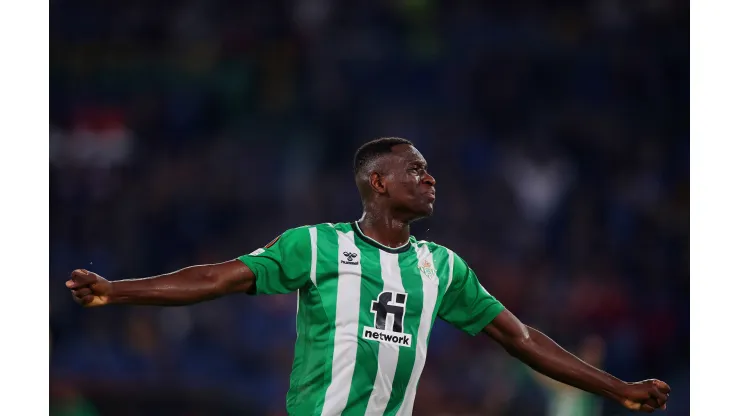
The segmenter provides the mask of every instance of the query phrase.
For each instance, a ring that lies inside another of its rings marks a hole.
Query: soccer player
[[[429,173],[425,159],[409,140],[398,138],[380,138],[358,148],[354,162],[355,179],[363,202],[363,216],[352,223],[327,223],[289,229],[264,247],[225,263],[192,266],[169,274],[141,279],[109,281],[90,271],[76,269],[66,283],[76,302],[87,307],[117,304],[160,305],[187,305],[234,293],[274,295],[298,291],[297,336],[294,361],[286,404],[289,415],[411,415],[417,387],[427,354],[427,345],[433,323],[437,317],[474,336],[481,331],[503,346],[506,351],[538,372],[571,386],[618,401],[629,409],[648,412],[664,408],[671,388],[664,382],[652,379],[634,383],[624,382],[578,359],[537,330],[522,323],[481,286],[473,270],[452,250],[436,243],[415,239],[410,233],[410,222],[431,215],[435,198],[435,180]]]

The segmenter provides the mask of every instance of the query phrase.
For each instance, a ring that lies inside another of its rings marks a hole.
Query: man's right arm
[[[147,278],[115,281],[111,282],[92,272],[79,269],[73,272],[66,285],[72,292],[74,300],[82,306],[90,307],[114,304],[173,306],[188,305],[217,298],[232,293],[253,293],[255,289],[255,275],[241,260],[232,260],[223,263],[193,266],[171,273]]]

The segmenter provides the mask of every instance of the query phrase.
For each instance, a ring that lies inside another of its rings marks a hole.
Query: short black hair
[[[383,137],[368,142],[364,144],[356,151],[354,159],[354,174],[357,175],[367,164],[371,162],[379,156],[389,153],[392,151],[393,146],[404,144],[413,146],[413,143],[409,140],[397,137]]]

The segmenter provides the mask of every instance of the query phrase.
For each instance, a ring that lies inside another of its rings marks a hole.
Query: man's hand
[[[671,390],[669,386],[664,382],[656,379],[650,379],[634,383],[628,383],[623,393],[622,405],[630,410],[651,413],[655,410],[661,409],[665,410],[669,394]]]
[[[85,307],[90,307],[101,306],[107,304],[112,290],[112,283],[95,273],[82,269],[77,269],[72,272],[70,279],[66,283],[66,287],[70,289],[74,300],[79,304]]]
[[[544,334],[533,328],[525,325],[508,310],[504,310],[488,325],[482,330],[488,335],[502,345],[509,353],[540,373],[553,379],[588,392],[615,400],[630,410],[650,413],[659,409],[664,409],[670,388],[665,382],[652,379],[634,383],[627,383],[581,360],[565,350]]]

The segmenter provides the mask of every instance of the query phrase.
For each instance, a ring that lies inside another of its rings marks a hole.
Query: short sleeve
[[[474,271],[455,253],[450,253],[454,256],[452,280],[449,287],[442,300],[438,314],[440,318],[471,335],[476,335],[500,313],[505,309],[499,301],[487,292],[485,288],[481,285]]]
[[[256,276],[256,294],[283,294],[292,292],[302,288],[310,279],[311,249],[309,229],[306,227],[287,230],[267,245],[239,258]]]

